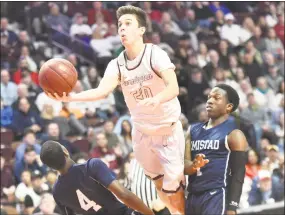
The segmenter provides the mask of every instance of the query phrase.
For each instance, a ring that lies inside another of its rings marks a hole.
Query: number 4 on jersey
[[[78,189],[76,191],[77,195],[80,205],[83,210],[87,211],[91,208],[93,207],[94,210],[97,211],[101,208],[101,206],[96,204],[95,202],[90,200]]]

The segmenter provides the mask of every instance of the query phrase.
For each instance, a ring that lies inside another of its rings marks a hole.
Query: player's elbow
[[[172,90],[174,97],[177,97],[179,94],[179,89],[178,85],[174,85],[172,88]]]
[[[124,202],[130,199],[131,195],[130,195],[128,190],[125,190],[125,192],[121,192],[117,194],[117,197],[123,202]]]

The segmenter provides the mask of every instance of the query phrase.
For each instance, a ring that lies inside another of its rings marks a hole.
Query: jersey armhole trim
[[[228,144],[228,135],[226,135],[225,140],[225,146],[228,151],[231,152],[231,151]]]
[[[118,80],[121,81],[121,73],[118,60],[117,58],[117,65],[119,73],[119,75]]]
[[[154,45],[151,46],[150,59],[150,64],[151,68],[156,75],[160,78],[162,79],[162,78],[158,71],[155,70],[152,63],[152,54]]]

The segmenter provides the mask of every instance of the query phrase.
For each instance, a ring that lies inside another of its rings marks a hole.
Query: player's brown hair
[[[146,14],[143,10],[138,7],[137,7],[130,5],[126,5],[128,6],[123,6],[118,9],[116,13],[117,19],[118,19],[122,16],[126,14],[128,14],[135,15],[139,25],[139,27],[147,27]]]

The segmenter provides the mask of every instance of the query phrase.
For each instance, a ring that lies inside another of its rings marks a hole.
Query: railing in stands
[[[246,215],[259,215],[263,214],[270,215],[279,215],[284,214],[284,201],[280,201],[282,202],[278,202],[269,204],[262,205],[252,206],[248,208],[239,210],[238,209],[237,214]]]
[[[57,29],[51,27],[50,26],[48,35],[50,45],[56,46],[66,52],[74,53],[81,60],[86,62],[92,65],[95,65],[96,61],[96,54],[92,48],[89,44],[84,42],[79,39],[72,37],[68,34],[57,30]]]

